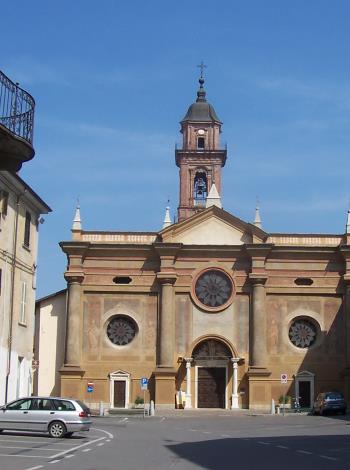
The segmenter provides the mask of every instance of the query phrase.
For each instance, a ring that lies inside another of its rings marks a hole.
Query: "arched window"
[[[203,137],[198,137],[197,140],[197,149],[199,149],[200,150],[205,148],[205,138]]]
[[[194,349],[192,354],[193,358],[197,360],[204,359],[206,360],[211,359],[218,359],[229,358],[233,356],[230,350],[227,345],[220,341],[215,339],[210,339],[200,342]]]
[[[203,172],[197,172],[195,177],[194,180],[194,195],[195,205],[205,205],[205,203],[207,196],[207,178],[205,173]]]

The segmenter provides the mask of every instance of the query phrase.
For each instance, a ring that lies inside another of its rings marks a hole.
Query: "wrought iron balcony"
[[[34,157],[35,152],[32,145],[33,139],[34,116],[35,102],[32,96],[27,92],[19,87],[18,83],[12,82],[5,74],[0,71],[0,170],[18,171],[21,167],[23,162],[29,160]]]

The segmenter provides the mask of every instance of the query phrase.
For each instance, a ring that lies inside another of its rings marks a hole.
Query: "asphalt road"
[[[336,470],[350,467],[350,416],[342,417],[319,417],[299,415],[277,416],[258,416],[227,413],[203,412],[182,412],[169,416],[158,416],[151,418],[96,418],[91,432],[78,434],[70,439],[53,439],[43,435],[5,432],[0,435],[0,470],[32,470],[49,469],[56,470],[149,470],[172,469],[176,470],[215,469],[261,469],[278,470],[329,469]]]

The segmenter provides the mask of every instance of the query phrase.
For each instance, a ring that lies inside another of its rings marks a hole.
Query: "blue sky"
[[[260,201],[263,228],[270,232],[343,233],[349,201],[350,95],[349,77],[350,73],[350,3],[346,1],[302,0],[192,1],[140,0],[118,1],[62,0],[58,2],[18,0],[15,4],[8,2],[2,3],[0,21],[3,44],[0,57],[0,69],[34,96],[37,104],[35,120],[35,159],[25,165],[19,174],[54,209],[40,228],[40,246],[38,272],[38,298],[65,287],[63,276],[66,260],[58,245],[59,241],[70,239],[70,228],[79,196],[84,230],[157,230],[161,227],[168,196],[173,215],[178,204],[178,171],[174,161],[174,142],[180,141],[179,122],[196,95],[199,71],[196,66],[202,59],[208,66],[205,72],[207,97],[223,122],[222,143],[227,142],[229,155],[223,174],[223,204],[225,209],[247,221],[252,221],[257,195]]]

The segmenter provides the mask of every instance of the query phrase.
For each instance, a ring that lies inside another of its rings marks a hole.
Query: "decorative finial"
[[[200,68],[201,72],[200,79],[204,80],[203,73],[205,68],[207,68],[207,65],[204,64],[203,59],[200,64],[196,66],[199,68]]]
[[[204,68],[208,68],[207,67],[202,60],[201,63],[196,67],[199,67],[201,71],[201,74],[199,80],[200,87],[198,91],[197,92],[197,102],[201,101],[202,102],[206,102],[206,93],[203,86],[205,81],[203,76]]]
[[[256,199],[255,217],[254,221],[254,225],[259,228],[262,229],[261,219],[260,215],[259,202],[258,196]]]
[[[210,190],[206,200],[206,208],[213,206],[218,206],[216,207],[222,208],[221,198],[214,183],[213,183]]]
[[[163,223],[163,225],[162,229],[164,229],[172,224],[170,216],[170,208],[169,206],[170,200],[168,197],[168,206],[166,208],[165,215]]]
[[[81,231],[82,229],[81,218],[80,211],[80,207],[79,196],[77,199],[77,203],[76,210],[73,222],[72,229],[72,230],[76,230]]]
[[[349,200],[349,204],[347,216],[346,230],[346,234],[350,234],[350,202]]]

